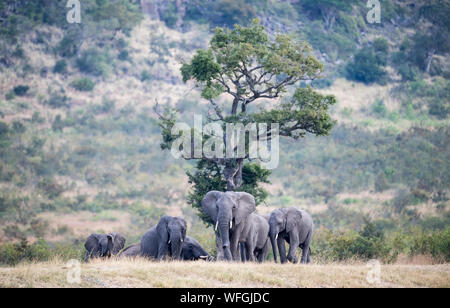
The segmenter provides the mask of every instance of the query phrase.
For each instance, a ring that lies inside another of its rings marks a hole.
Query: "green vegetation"
[[[71,86],[79,91],[81,91],[88,92],[93,90],[95,86],[95,84],[91,79],[87,78],[81,78],[74,80],[71,84]]]

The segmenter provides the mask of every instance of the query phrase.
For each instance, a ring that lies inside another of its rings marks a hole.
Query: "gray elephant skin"
[[[141,248],[140,243],[126,247],[120,254],[120,257],[133,257],[140,256],[141,254]]]
[[[212,261],[213,259],[202,247],[198,242],[198,241],[191,237],[186,236],[185,240],[182,244],[182,248],[180,256],[182,260],[190,261],[203,260],[208,261]],[[140,243],[129,246],[124,249],[120,255],[122,257],[136,257],[141,255],[141,248]]]
[[[254,213],[249,215],[249,227],[244,229],[247,234],[240,237],[245,239],[245,241],[241,242],[241,258],[243,262],[248,261],[258,261],[259,263],[263,262],[266,258],[268,254],[270,247],[269,232],[270,228],[268,222],[268,217]]]
[[[251,247],[254,245],[249,240],[249,230],[251,226],[250,219],[250,214],[254,212],[256,208],[254,197],[248,193],[242,192],[229,192],[209,191],[202,200],[202,209],[205,214],[209,216],[216,226],[215,229],[219,233],[216,233],[216,240],[217,246],[219,252],[223,249],[224,258],[229,261],[238,260],[238,247],[240,241]]]
[[[187,226],[186,222],[183,218],[164,215],[160,220],[156,226],[148,230],[142,237],[140,245],[142,256],[160,260],[165,260],[168,256],[174,259],[180,259],[182,244],[185,241]]]
[[[299,246],[302,250],[301,263],[310,263],[310,247],[314,226],[312,218],[306,211],[294,208],[283,208],[272,211],[269,220],[270,229],[269,234],[272,245],[275,262],[277,262],[277,250],[279,251],[281,263],[285,263],[288,260],[293,263],[297,263],[298,259],[296,255],[296,250]],[[289,242],[289,251],[286,258],[286,254],[284,241]]]
[[[202,247],[198,242],[198,241],[191,237],[187,236],[185,241],[183,242],[181,254],[181,259],[187,261],[194,261],[199,260],[212,261],[213,259]]]
[[[124,236],[119,233],[114,232],[109,234],[91,234],[87,239],[85,243],[85,247],[86,251],[84,259],[85,262],[88,262],[90,258],[102,258],[111,257],[111,255],[117,255],[124,246],[126,240]]]

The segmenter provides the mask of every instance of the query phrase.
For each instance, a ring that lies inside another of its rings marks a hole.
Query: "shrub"
[[[45,102],[46,105],[48,105],[53,108],[57,108],[70,107],[69,102],[69,97],[64,94],[64,91],[59,91],[55,92],[51,92],[50,94],[50,97]]]
[[[13,90],[10,91],[5,95],[5,99],[9,101],[9,100],[13,100],[16,96]]]
[[[79,91],[88,92],[93,90],[95,86],[95,82],[90,79],[86,77],[84,78],[82,78],[74,80],[70,85],[74,88]]]
[[[67,72],[67,61],[65,60],[61,60],[57,61],[53,69],[53,73],[66,74]]]
[[[32,262],[33,261],[47,261],[50,257],[51,253],[49,248],[46,242],[42,239],[30,245],[27,240],[23,239],[20,243],[9,243],[0,245],[0,264],[9,265],[15,265],[21,262],[26,261]]]
[[[91,74],[95,76],[103,76],[107,75],[110,69],[109,64],[110,60],[108,56],[104,53],[102,53],[98,50],[94,48],[86,50],[76,62],[77,65],[80,71],[86,73]]]
[[[20,85],[16,87],[13,90],[15,94],[15,95],[20,96],[25,96],[27,93],[29,89],[29,86],[24,85]]]
[[[68,57],[68,58],[72,57],[76,55],[78,51],[78,45],[77,45],[75,37],[70,34],[66,34],[56,48],[57,53],[63,57]]]
[[[148,81],[146,80],[150,80],[152,79],[152,75],[146,70],[143,70],[140,77],[141,82]]]
[[[349,80],[359,81],[368,84],[376,82],[381,83],[386,83],[386,73],[382,67],[386,64],[382,57],[378,57],[375,53],[374,50],[368,47],[365,47],[358,52],[355,56],[353,61],[348,63],[346,67],[346,73]]]
[[[372,112],[376,114],[379,117],[384,117],[387,115],[388,111],[385,105],[383,100],[379,100],[375,102],[372,107]]]
[[[122,61],[126,61],[130,60],[129,56],[129,52],[127,50],[123,50],[119,52],[118,59]]]

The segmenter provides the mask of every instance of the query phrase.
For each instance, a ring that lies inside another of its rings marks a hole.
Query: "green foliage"
[[[29,86],[25,85],[18,85],[20,86],[16,86],[13,90],[15,94],[15,95],[20,96],[25,96],[27,93],[29,89]]]
[[[176,1],[168,1],[164,10],[161,10],[160,15],[160,19],[165,22],[165,23],[168,27],[172,28],[175,26],[178,19],[178,13],[177,6],[175,2]]]
[[[236,24],[238,24],[246,26],[252,19],[256,17],[255,8],[245,0],[219,0],[211,7],[211,11],[213,15],[209,18],[215,26],[222,26],[226,27],[231,28]]]
[[[216,1],[200,0],[191,0],[190,3],[186,7],[185,21],[193,21],[201,23],[208,22],[213,27],[217,26],[222,27],[232,28],[235,24],[239,24],[245,26],[250,23],[252,19],[256,17],[258,9],[263,5],[263,1],[241,0],[220,0]],[[165,23],[169,26],[175,24],[175,18],[177,13],[174,8],[172,11],[171,19]]]
[[[204,160],[200,160],[196,165],[195,172],[187,172],[189,183],[193,185],[193,188],[188,192],[187,201],[189,205],[198,210],[198,215],[205,223],[209,224],[213,223],[208,216],[204,215],[201,209],[201,201],[207,193],[212,190],[222,191],[226,191],[227,185],[226,181],[221,172],[220,166],[216,163]],[[271,173],[270,171],[262,168],[257,164],[251,163],[246,163],[243,168],[242,172],[243,176],[242,179],[243,183],[241,187],[239,187],[238,191],[244,191],[253,195],[257,206],[264,201],[268,195],[267,191],[260,187],[260,183],[269,183],[268,177]]]
[[[353,61],[349,62],[346,67],[347,78],[351,80],[357,81],[369,84],[376,82],[382,84],[386,82],[386,73],[383,68],[386,64],[385,54],[378,52],[372,48],[366,47],[357,52],[354,57]]]
[[[8,243],[0,244],[0,264],[2,265],[13,266],[23,262],[40,262],[47,261],[54,257],[60,258],[64,260],[76,259],[81,261],[85,249],[80,245],[57,244],[50,246],[45,240],[41,239],[31,245],[27,240],[23,240],[17,243]]]
[[[45,241],[42,239],[30,245],[26,240],[22,240],[20,243],[10,244],[4,244],[0,245],[0,264],[7,265],[15,265],[21,262],[43,261],[47,261],[50,256],[50,251]]]
[[[377,117],[379,117],[383,118],[387,116],[388,112],[383,100],[377,100],[372,106],[372,112],[376,114]]]
[[[425,81],[420,79],[402,84],[397,88],[397,92],[400,93],[400,97],[404,101],[405,105],[413,103],[411,106],[415,109],[419,109],[425,106],[428,108],[428,113],[433,116],[437,117],[439,119],[446,119],[450,111],[450,81],[439,77],[438,77],[433,80],[431,84]]]
[[[56,48],[56,51],[60,56],[68,58],[75,56],[78,52],[79,48],[79,43],[78,45],[76,34],[69,32],[70,33],[66,33],[62,40],[61,40]]]
[[[45,104],[50,106],[52,108],[65,108],[70,107],[69,103],[70,99],[66,94],[65,96],[65,92],[63,89],[59,91],[50,91],[49,98],[43,102],[45,103]]]
[[[392,250],[385,238],[384,233],[377,229],[374,223],[366,220],[365,224],[361,230],[357,233],[353,231],[349,231],[342,233],[333,232],[327,229],[319,229],[313,241],[312,255],[319,254],[318,258],[324,261],[342,261],[356,259],[361,260],[380,259],[385,262],[392,262],[396,260],[398,252]]]
[[[82,53],[81,57],[77,59],[76,63],[81,72],[94,75],[95,76],[106,76],[110,71],[110,63],[111,59],[110,59],[108,54],[100,51],[94,48],[90,48]]]
[[[95,86],[95,82],[90,79],[85,77],[86,78],[82,78],[74,80],[70,85],[74,88],[79,91],[88,92],[93,90]]]
[[[55,65],[53,69],[53,73],[63,74],[67,74],[67,67],[68,69],[67,61],[63,59],[64,60],[58,60]]]

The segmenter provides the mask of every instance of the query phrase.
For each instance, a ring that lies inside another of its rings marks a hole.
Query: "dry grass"
[[[158,263],[137,259],[135,260],[120,260],[98,261],[81,265],[81,284],[69,284],[66,279],[69,269],[62,261],[54,260],[46,263],[26,264],[19,265],[13,268],[0,268],[0,287],[96,287],[100,288],[109,287],[186,287],[190,288],[233,287],[286,287],[290,288],[305,287],[442,287],[446,288],[450,287],[450,265],[381,265],[381,284],[371,284],[365,279],[369,270],[366,264],[345,264],[281,265],[272,263],[258,264],[241,264],[193,262],[172,262]]]

